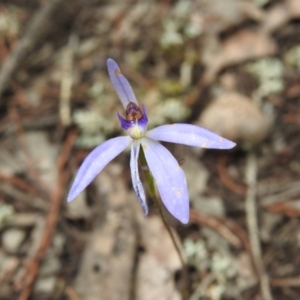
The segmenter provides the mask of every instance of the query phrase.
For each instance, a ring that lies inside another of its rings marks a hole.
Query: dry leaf
[[[159,299],[174,300],[180,300],[181,298],[179,292],[175,290],[174,281],[172,273],[166,269],[161,264],[157,259],[150,254],[142,254],[139,260],[139,265],[137,273],[137,287],[136,292],[135,299],[144,300],[155,300]]]
[[[207,68],[201,81],[205,85],[209,84],[212,82],[219,71],[224,68],[230,66],[244,62],[248,60],[266,56],[276,54],[277,48],[273,40],[267,35],[249,30],[242,30],[225,40],[222,44],[213,46],[207,45],[204,50],[203,61]],[[216,44],[216,39],[211,42]]]
[[[271,33],[277,30],[278,29],[282,28],[282,26],[291,20],[294,19],[300,18],[300,1],[298,0],[287,0],[286,2],[280,3],[270,8],[264,17],[264,21],[262,25],[262,30],[267,33]]]
[[[176,291],[174,280],[174,271],[180,269],[181,267],[180,261],[169,236],[161,220],[157,217],[149,217],[146,219],[141,220],[141,238],[145,251],[139,258],[139,262],[137,271],[136,294],[135,299],[144,300],[151,300],[162,299],[179,300],[181,297],[178,291]]]

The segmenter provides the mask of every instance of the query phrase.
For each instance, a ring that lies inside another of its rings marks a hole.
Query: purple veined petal
[[[189,217],[189,199],[187,185],[185,175],[177,161],[167,149],[159,143],[153,140],[147,138],[143,138],[141,144],[143,148],[148,165],[157,185],[163,203],[172,215],[184,224],[188,223]]]
[[[222,149],[230,149],[234,147],[236,143],[222,137],[213,132],[199,126],[188,124],[173,124],[169,125],[163,125],[153,129],[147,132],[146,136],[156,140],[175,143],[205,148]]]
[[[128,81],[122,74],[118,65],[113,59],[109,58],[107,61],[107,65],[110,78],[119,97],[122,103],[124,108],[126,109],[127,105],[131,102],[136,103],[134,104],[138,105],[138,103],[135,96],[131,86]]]
[[[144,215],[145,217],[148,213],[148,208],[146,200],[146,198],[143,186],[141,181],[139,177],[138,164],[138,159],[140,147],[140,143],[138,142],[135,143],[133,140],[131,147],[131,152],[130,165],[132,181],[133,187],[139,201],[144,211]]]
[[[104,142],[95,148],[85,159],[79,169],[71,188],[67,198],[68,202],[72,201],[80,192],[84,190],[109,162],[124,150],[128,146],[132,139],[128,135],[123,137],[117,137]]]

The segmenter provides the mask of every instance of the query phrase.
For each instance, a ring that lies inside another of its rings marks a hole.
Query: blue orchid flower
[[[118,112],[117,114],[122,128],[127,132],[126,136],[116,137],[104,142],[95,148],[85,159],[79,169],[67,198],[70,202],[90,184],[93,179],[98,175],[107,164],[130,145],[131,149],[130,165],[133,188],[147,216],[148,210],[144,189],[139,176],[138,165],[139,154],[141,147],[147,162],[150,171],[154,179],[163,203],[169,212],[176,218],[184,224],[188,223],[189,217],[189,198],[187,185],[185,175],[178,162],[168,150],[157,141],[162,141],[187,145],[205,148],[226,149],[232,149],[236,144],[208,130],[195,125],[185,124],[179,124],[163,125],[148,131],[147,128],[148,119],[145,107],[140,108],[133,91],[128,81],[122,74],[118,65],[114,60],[109,58],[107,61],[107,65],[110,78],[126,112],[124,119]]]

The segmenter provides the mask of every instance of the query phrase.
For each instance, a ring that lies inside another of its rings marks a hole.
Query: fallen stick
[[[68,136],[58,159],[57,167],[59,176],[58,176],[56,188],[54,190],[51,196],[51,203],[49,211],[47,216],[45,229],[41,240],[38,248],[35,254],[32,259],[28,262],[27,267],[27,271],[25,274],[24,282],[24,286],[18,300],[27,300],[31,293],[32,287],[39,270],[39,266],[52,240],[53,235],[57,224],[61,203],[63,198],[63,194],[65,186],[68,181],[70,176],[70,172],[67,173],[63,171],[63,169],[69,157],[75,141],[77,135],[75,131],[71,131]]]
[[[257,194],[257,162],[255,154],[253,152],[249,152],[247,156],[246,168],[245,172],[245,176],[248,187],[246,195],[245,204],[245,209],[248,229],[249,233],[249,237],[251,250],[256,268],[258,275],[260,284],[261,294],[263,300],[272,300],[273,298],[271,292],[269,280],[268,276],[266,272],[262,257],[262,253],[259,235],[259,232],[257,216],[257,206],[256,202]]]
[[[224,223],[224,221],[219,219],[219,218],[203,214],[191,209],[190,212],[190,222],[208,226],[214,229],[220,233],[227,241],[235,247],[239,249],[242,245],[241,241]]]
[[[47,23],[50,22],[50,17],[60,4],[65,1],[59,0],[52,0],[40,8],[32,19],[28,26],[28,27],[20,41],[17,45],[12,51],[1,67],[0,76],[0,103],[1,101],[1,96],[6,88],[11,77],[23,60],[29,53],[34,47],[38,41],[45,33],[48,29]]]

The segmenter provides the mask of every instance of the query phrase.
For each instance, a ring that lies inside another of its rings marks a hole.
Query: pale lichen
[[[270,2],[270,0],[254,0],[254,4],[259,7],[263,7],[264,6]]]
[[[213,251],[204,240],[200,240],[194,241],[190,239],[186,239],[183,243],[183,249],[189,265],[193,266],[197,269],[208,274],[204,280],[199,285],[191,299],[199,299],[199,296],[208,297],[210,299],[219,300],[226,294],[235,294],[232,290],[232,281],[237,275],[237,268],[233,259],[229,253],[221,253],[218,251]],[[212,284],[207,285],[202,283],[206,280]]]
[[[17,13],[18,13],[16,9],[12,7],[8,7],[10,8],[2,10],[0,12],[0,35],[8,37],[12,36],[16,36],[19,34],[20,28],[19,22],[17,17]]]
[[[177,31],[179,31],[179,26],[172,20],[165,20],[167,21],[163,22],[163,33],[160,39],[160,44],[162,47],[163,48],[167,48],[171,46],[183,45],[183,40],[181,34]]]
[[[188,107],[182,103],[182,100],[178,98],[169,98],[162,101],[161,102],[158,106],[154,106],[149,109],[149,115],[151,115],[151,118],[149,118],[149,122],[148,124],[149,128],[166,123],[166,122],[169,123],[181,121],[185,119],[190,113],[190,111]]]
[[[251,63],[246,65],[246,71],[253,75],[258,81],[259,85],[258,89],[255,91],[256,95],[262,97],[266,97],[277,94],[281,93],[284,89],[283,72],[284,70],[283,65],[279,59],[275,58],[264,58]]]
[[[116,127],[110,118],[105,117],[101,112],[98,107],[94,105],[94,107],[87,109],[76,110],[73,117],[75,124],[81,129],[81,133],[76,142],[77,147],[84,147],[88,148],[93,147],[98,145],[105,140],[106,136],[114,131]]]
[[[163,25],[163,29],[160,40],[160,44],[163,49],[167,49],[173,46],[180,46],[184,44],[185,38],[194,38],[199,36],[202,32],[202,20],[199,15],[194,13],[191,1],[182,0],[177,2],[177,3],[171,11],[168,17],[164,20]]]
[[[199,269],[206,269],[208,266],[208,261],[209,255],[205,244],[202,240],[194,241],[190,239],[186,239],[183,244],[184,253],[185,253],[188,263],[198,268]]]
[[[212,257],[211,266],[212,271],[218,282],[223,283],[225,283],[227,280],[232,278],[236,276],[237,272],[236,267],[232,258],[228,255],[224,255],[217,252],[215,252]]]
[[[101,77],[100,80],[96,80],[91,86],[87,92],[88,95],[92,100],[91,104],[86,108],[80,109],[75,110],[72,117],[74,124],[76,124],[80,130],[80,134],[76,141],[76,145],[81,148],[91,148],[96,146],[103,142],[107,137],[109,135],[119,130],[119,124],[117,118],[118,117],[112,118],[110,113],[116,109],[116,105],[114,101],[112,101],[105,87],[105,84],[101,82]]]
[[[13,206],[8,204],[0,203],[0,229],[2,225],[6,220],[14,215],[15,211]]]
[[[298,45],[292,48],[286,53],[285,58],[285,62],[287,65],[296,68],[300,73],[300,45]]]

